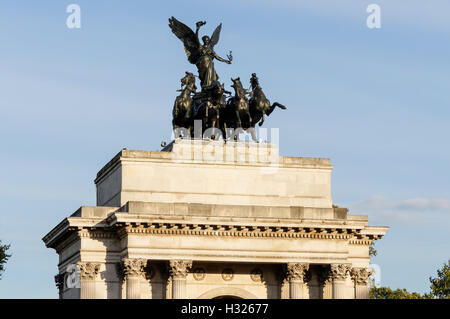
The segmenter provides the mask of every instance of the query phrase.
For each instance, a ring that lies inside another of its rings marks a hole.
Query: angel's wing
[[[199,50],[200,44],[198,38],[194,32],[187,26],[172,16],[169,20],[169,26],[174,34],[183,42],[184,46],[188,59],[190,63],[196,64],[199,57]]]
[[[211,47],[213,47],[219,42],[220,34],[222,26],[222,24],[219,24],[213,33],[211,37]]]

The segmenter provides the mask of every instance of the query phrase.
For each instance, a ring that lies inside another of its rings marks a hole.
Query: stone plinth
[[[95,181],[97,188],[97,206],[122,206],[131,201],[169,203],[192,203],[230,205],[246,205],[296,207],[331,209],[331,167],[329,159],[280,157],[276,146],[266,143],[230,142],[216,141],[178,140],[170,146],[170,151],[155,152],[123,150],[118,154],[99,172]]]
[[[209,298],[224,296],[245,298],[366,298],[370,243],[384,235],[388,227],[369,226],[366,215],[349,215],[346,209],[332,206],[330,177],[332,168],[328,159],[280,157],[274,145],[264,143],[220,142],[178,140],[159,152],[122,150],[98,174],[96,179],[98,207],[82,207],[65,219],[43,238],[46,245],[56,250],[60,257],[57,282],[61,298]],[[95,265],[95,271],[82,276],[80,287],[66,287],[67,268],[74,264]]]

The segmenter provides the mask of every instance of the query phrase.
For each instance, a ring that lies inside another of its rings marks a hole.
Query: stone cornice
[[[70,225],[69,218],[66,218],[63,220],[46,235],[42,238],[42,239],[47,247],[52,247],[52,241],[59,237],[63,234],[66,233]]]
[[[242,237],[276,237],[299,238],[334,239],[348,240],[354,236],[352,230],[348,230],[344,231],[340,229],[312,228],[292,227],[264,226],[254,227],[256,226],[234,225],[200,224],[157,223],[147,223],[136,225],[124,224],[114,224],[117,228],[119,236],[122,237],[128,234],[145,234],[168,235],[182,235],[205,236],[219,236]]]
[[[153,223],[190,224],[212,224],[224,226],[244,226],[277,227],[284,228],[288,227],[293,228],[302,228],[335,230],[341,233],[361,233],[364,229],[371,228],[365,224],[351,221],[334,219],[286,219],[276,218],[254,217],[227,217],[205,216],[191,216],[169,215],[152,215],[123,213],[117,212],[112,214],[106,219],[106,223],[110,226],[118,224],[143,225]],[[365,231],[368,236],[370,232]],[[382,229],[386,231],[387,227]]]
[[[375,239],[368,239],[370,238],[363,239],[357,239],[353,238],[355,239],[350,239],[349,242],[350,245],[365,245],[367,246],[372,244]],[[378,239],[380,238],[375,238]]]
[[[81,229],[89,229],[93,230],[98,229],[103,229],[107,227],[106,220],[103,218],[96,218],[88,217],[90,218],[78,217],[68,217],[63,220],[46,235],[42,239],[47,247],[51,248],[55,248],[59,243],[72,233],[80,230]]]
[[[62,244],[78,238],[121,238],[128,234],[179,235],[207,236],[242,237],[270,237],[327,239],[348,240],[351,245],[370,245],[373,241],[381,238],[389,227],[378,227],[368,226],[358,221],[335,220],[294,219],[217,217],[195,216],[160,215],[143,215],[117,212],[109,215],[106,219],[87,217],[70,217],[65,219],[48,234],[43,239],[47,247],[60,249]],[[71,233],[77,235],[69,237]]]

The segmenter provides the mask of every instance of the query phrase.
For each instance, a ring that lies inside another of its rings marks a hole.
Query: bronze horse
[[[226,137],[226,132],[228,128],[247,130],[252,128],[252,120],[249,107],[249,102],[246,96],[247,92],[243,87],[239,77],[235,79],[231,78],[235,92],[234,96],[228,99],[226,108],[223,111],[224,115],[222,121],[222,129],[224,133],[224,137]],[[253,128],[250,132],[252,136],[252,139],[256,141],[256,137]],[[235,132],[233,135],[233,139],[237,140],[239,133]]]
[[[196,89],[195,82],[195,77],[191,72],[186,72],[186,76],[181,79],[181,85],[182,89],[177,91],[182,93],[178,96],[176,98],[173,109],[173,118],[172,123],[174,131],[178,128],[186,128],[190,136],[192,129],[192,107],[193,101],[191,97],[191,93],[195,93]]]
[[[277,106],[282,109],[286,109],[285,106],[275,101],[271,106],[269,100],[265,96],[259,84],[259,80],[254,72],[250,80],[252,90],[250,94],[251,97],[249,102],[252,125],[250,126],[254,127],[258,121],[260,127],[264,122],[264,115],[269,116]]]
[[[226,91],[223,84],[218,81],[214,81],[210,86],[204,87],[202,91],[194,96],[194,120],[198,119],[202,120],[203,130],[212,129],[212,133],[211,138],[215,139],[217,136],[215,130],[221,130],[220,121],[221,110],[225,108],[226,104],[225,93],[230,94],[230,92]]]

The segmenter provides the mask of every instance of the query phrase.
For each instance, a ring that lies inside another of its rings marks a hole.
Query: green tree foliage
[[[371,257],[375,257],[377,255],[377,251],[374,247],[374,243],[372,243],[369,247],[369,256]]]
[[[0,239],[0,280],[1,278],[2,272],[4,271],[5,267],[5,265],[7,261],[11,255],[7,254],[8,249],[9,251],[10,245],[2,245],[2,241]]]
[[[437,277],[435,278],[430,277],[429,279],[431,284],[430,288],[431,292],[422,295],[416,292],[409,292],[405,289],[399,289],[393,290],[388,287],[377,287],[373,286],[370,290],[370,298],[373,299],[432,299],[436,298],[443,299],[450,299],[450,259],[442,268],[437,270]]]
[[[370,290],[370,298],[373,299],[430,299],[433,297],[429,294],[426,294],[422,295],[418,293],[414,292],[409,292],[405,289],[400,289],[392,290],[391,288],[387,287],[372,287]]]
[[[431,284],[430,289],[431,287],[431,292],[436,298],[443,299],[450,299],[450,260],[448,260],[446,264],[444,264],[442,269],[437,269],[437,277],[435,278],[430,277],[429,279]]]

